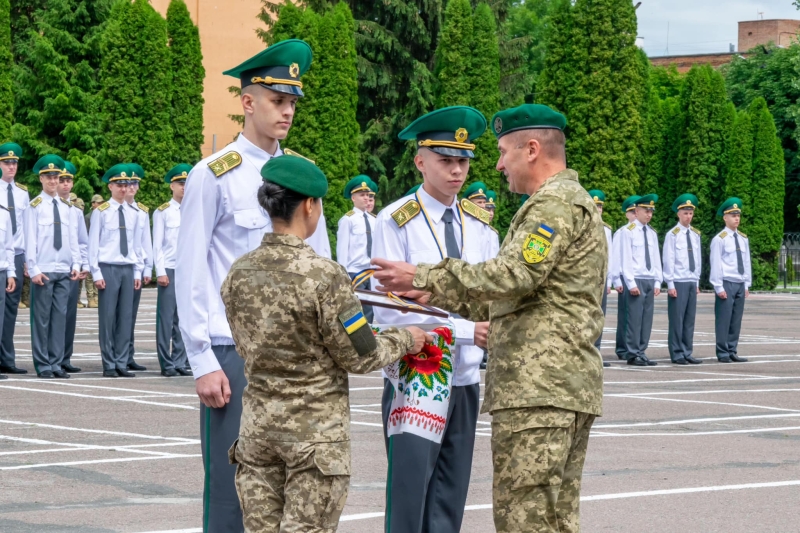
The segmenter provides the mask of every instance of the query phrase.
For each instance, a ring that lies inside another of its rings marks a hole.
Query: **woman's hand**
[[[411,333],[414,341],[414,345],[412,349],[409,353],[415,354],[421,352],[423,347],[425,343],[433,343],[433,338],[431,335],[419,328],[414,326],[410,326],[405,328]]]

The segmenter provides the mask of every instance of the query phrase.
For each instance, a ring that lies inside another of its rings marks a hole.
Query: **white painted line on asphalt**
[[[788,431],[795,431],[800,430],[800,426],[794,426],[790,427],[764,428],[753,429],[727,430],[697,432],[689,432],[631,433],[611,433],[605,432],[591,433],[590,437],[649,437],[653,436],[658,437],[689,436],[702,436],[715,435],[738,434],[763,433],[767,432]]]
[[[754,378],[750,377],[736,378],[709,378],[687,379],[666,380],[646,381],[609,382],[605,382],[604,385],[640,385],[661,384],[684,383],[712,382],[747,381],[781,380],[795,380],[800,379],[800,375],[796,377],[772,377]]]
[[[94,445],[75,443],[58,442],[36,439],[0,435],[0,440],[30,444],[51,445],[71,447],[73,451],[91,450],[110,451],[127,451],[140,454],[153,456],[159,456],[174,455],[167,452],[160,452],[147,450],[131,449],[127,450],[123,447],[114,446]]]
[[[29,422],[17,421],[4,419],[0,419],[0,424],[4,424],[36,427],[40,428],[79,432],[108,435],[139,438],[151,440],[163,440],[179,442],[194,443],[198,442],[197,439],[184,438],[180,437],[169,437],[126,432],[122,432],[84,428]]]
[[[158,402],[154,402],[142,400],[121,398],[108,396],[99,396],[65,392],[23,387],[19,387],[6,385],[0,385],[0,389],[6,389],[26,391],[68,396],[114,401],[128,402],[174,408],[193,410],[199,410],[199,407],[195,407],[188,405],[173,404]]]
[[[594,424],[591,430],[598,429],[628,428],[639,427],[657,426],[668,425],[677,425],[693,423],[703,423],[727,421],[739,420],[758,419],[789,418],[796,418],[800,417],[800,413],[795,414],[781,414],[759,415],[738,416],[726,417],[700,418],[653,422],[647,422],[624,424]]]
[[[618,395],[621,397],[625,397],[635,399],[642,399],[658,401],[664,401],[684,403],[691,403],[713,405],[718,405],[734,407],[744,407],[777,411],[786,412],[800,413],[800,410],[780,408],[768,406],[745,404],[722,402],[717,402],[694,400],[685,400],[673,398],[665,398],[659,397],[657,398],[645,396],[627,395]]]
[[[361,425],[366,426],[377,427],[381,428],[384,426],[381,424],[375,423],[371,423],[355,421],[352,420],[350,421],[351,425]]]
[[[18,470],[40,468],[55,466],[75,466],[92,464],[111,463],[128,462],[148,460],[173,459],[177,459],[201,457],[201,454],[172,454],[170,455],[140,457],[142,456],[133,457],[108,459],[64,462],[54,463],[47,463],[23,465],[0,467],[0,470]]]
[[[191,394],[173,393],[161,391],[150,391],[146,390],[117,387],[109,387],[97,385],[91,385],[70,383],[65,381],[53,380],[36,380],[35,384],[86,388],[117,391],[128,392],[133,392],[151,394],[167,395],[177,397],[197,398],[197,394]]]
[[[379,414],[377,415],[383,414],[379,411],[373,411],[360,409],[352,408],[350,410],[351,413],[358,413],[375,414]]]
[[[651,392],[613,393],[604,396],[617,397],[648,396],[690,395],[705,394],[747,393],[768,393],[791,392],[800,392],[800,388],[777,388],[775,389],[723,389],[709,390],[687,391],[655,391]]]

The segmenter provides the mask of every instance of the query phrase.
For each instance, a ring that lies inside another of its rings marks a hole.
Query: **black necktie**
[[[692,243],[689,230],[686,232],[687,246],[689,261],[689,267],[691,272],[695,272],[695,259],[693,255]]]
[[[445,243],[448,257],[453,258],[460,259],[461,257],[460,249],[456,241],[453,223],[454,215],[452,209],[448,208],[443,214],[442,219],[445,223]]]
[[[58,205],[59,200],[54,198],[53,202],[53,206],[54,210],[53,214],[54,220],[54,236],[53,245],[56,250],[60,250],[62,246],[62,241],[61,222],[59,210]]]
[[[119,217],[120,245],[120,253],[127,258],[128,252],[127,233],[126,232],[125,219],[123,211],[123,207],[121,204],[118,209]]]
[[[371,228],[368,214],[365,212],[363,215],[366,228],[367,242],[367,255],[370,259],[371,257],[372,245],[372,241]]]
[[[15,212],[15,206],[12,185],[10,182],[7,189],[8,193],[7,200],[8,209],[11,215],[12,231],[13,234],[16,234],[17,230],[17,224]]]
[[[649,246],[647,232],[647,226],[643,226],[642,228],[644,236],[645,261],[647,271],[651,270],[651,261],[649,253]]]
[[[740,247],[737,233],[734,233],[734,237],[736,249],[737,264],[738,274],[744,274],[745,272],[743,264],[743,259],[742,252]]]

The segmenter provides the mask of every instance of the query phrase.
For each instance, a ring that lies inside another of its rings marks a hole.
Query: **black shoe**
[[[103,372],[103,377],[116,378],[117,376],[117,371],[115,370],[106,370],[104,371]]]
[[[603,362],[603,367],[609,367],[611,366],[610,363],[606,362]]]
[[[0,373],[9,374],[27,374],[28,370],[18,368],[14,366],[8,366],[0,365]]]
[[[46,379],[50,379],[54,378],[54,376],[53,372],[49,370],[45,370],[40,373],[38,373],[38,377],[41,378]]]
[[[672,361],[673,364],[680,365],[688,365],[688,363],[686,359],[682,358],[680,359],[679,359]]]
[[[721,363],[728,363],[732,362],[730,358],[728,357],[718,357],[718,361]]]
[[[179,375],[184,376],[192,376],[193,374],[191,370],[186,368],[180,368],[180,367],[175,369],[175,370]]]
[[[623,355],[617,354],[618,359],[624,361],[628,359]]]
[[[117,369],[116,372],[120,377],[127,377],[131,378],[136,376],[132,373],[126,370]]]
[[[479,369],[482,370],[486,370],[487,366],[487,364],[482,362],[481,364],[480,362]]]
[[[687,362],[691,364],[701,364],[704,362],[691,356],[687,356],[686,359]]]
[[[646,356],[642,356],[642,358],[646,363],[647,366],[657,366],[658,364],[657,362],[650,360]]]
[[[74,366],[68,363],[64,364],[63,362],[62,364],[62,370],[63,370],[69,373],[77,373],[81,372],[81,368],[77,367]]]
[[[127,367],[128,370],[142,371],[146,371],[146,367],[143,366],[138,364],[135,361],[128,364]]]
[[[66,372],[62,371],[53,371],[52,373],[55,378],[66,379],[70,378],[69,374]]]
[[[731,361],[736,362],[748,362],[748,359],[746,358],[741,357],[732,354],[730,357]]]
[[[634,357],[627,360],[627,365],[640,366],[647,366],[647,361],[644,359],[640,357]]]
[[[165,377],[174,377],[178,375],[178,372],[174,369],[170,369],[168,370],[163,370],[161,371],[161,375]]]

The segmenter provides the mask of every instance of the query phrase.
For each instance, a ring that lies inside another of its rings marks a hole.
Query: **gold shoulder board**
[[[367,214],[374,218],[376,218],[376,215],[370,212]]]
[[[461,200],[460,204],[463,211],[487,225],[490,225],[491,219],[490,214],[485,210],[481,208],[477,205],[473,203],[469,200],[465,198]]]
[[[410,200],[390,215],[400,228],[403,226],[420,213],[420,205],[414,200]]]
[[[149,213],[149,209],[146,205],[139,203],[137,203],[137,205],[140,209],[146,213]]]
[[[42,198],[41,196],[37,197],[32,201],[30,202],[30,206],[33,207],[37,207],[43,201]]]
[[[227,153],[208,164],[209,168],[215,175],[218,178],[227,172],[239,166],[242,162],[241,155],[234,151],[231,151]]]
[[[719,236],[722,240],[723,239],[728,235],[726,231],[723,231],[723,232],[719,234]]]
[[[629,230],[633,230],[636,226],[636,224],[635,223],[631,223],[631,224],[627,226],[628,231]]]
[[[110,203],[109,202],[105,202],[99,206],[98,207],[97,209],[100,211],[103,211],[109,208],[110,207]]]
[[[28,190],[26,186],[21,184],[17,182],[15,182],[15,185],[19,188],[27,192]]]
[[[300,157],[316,165],[315,161],[300,154],[293,150],[287,148],[283,150],[284,155],[287,155],[296,157]]]
[[[738,234],[745,238],[746,239],[748,238],[747,235],[740,231],[738,231]]]
[[[354,210],[351,210],[344,215],[349,217],[354,215],[355,214]]]
[[[171,203],[167,202],[158,207],[159,212],[160,211],[163,211],[169,208],[170,204]]]
[[[693,226],[692,225],[691,230],[698,235],[701,235],[701,231],[696,228]]]
[[[672,230],[672,232],[673,234],[678,235],[680,232],[680,228],[676,227]]]

